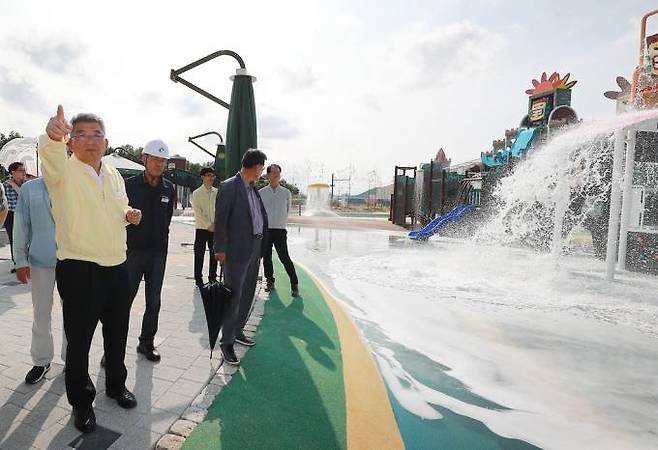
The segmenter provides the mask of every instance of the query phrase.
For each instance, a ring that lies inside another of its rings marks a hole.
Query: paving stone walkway
[[[203,411],[230,378],[232,371],[222,369],[219,348],[209,360],[207,329],[201,299],[192,277],[194,228],[183,218],[172,223],[166,276],[164,286],[159,328],[155,343],[162,355],[162,361],[154,365],[136,352],[144,305],[143,284],[133,305],[126,357],[128,372],[127,386],[137,396],[138,406],[133,410],[124,410],[104,395],[104,371],[99,364],[103,352],[100,325],[96,332],[90,353],[90,374],[98,392],[94,404],[99,427],[97,432],[83,436],[73,426],[70,406],[66,400],[62,361],[58,354],[62,333],[62,314],[57,293],[53,310],[53,329],[56,356],[46,379],[35,385],[24,384],[24,377],[32,365],[30,354],[32,307],[29,287],[17,283],[10,271],[9,246],[0,248],[0,450],[48,449],[151,449],[180,417],[202,420]],[[261,293],[248,327],[252,336],[264,310],[263,298]],[[173,430],[185,435],[185,422],[179,422]],[[237,347],[238,354],[243,354],[247,349]]]

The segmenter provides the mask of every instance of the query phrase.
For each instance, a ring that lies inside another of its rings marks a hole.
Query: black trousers
[[[130,298],[127,267],[125,263],[116,266],[106,267],[85,261],[66,259],[57,262],[56,271],[57,288],[62,301],[65,333],[68,340],[65,377],[66,391],[69,403],[74,407],[84,408],[92,405],[96,392],[88,371],[88,355],[93,336],[99,320],[103,323],[104,350],[106,361],[105,371],[106,379],[106,390],[117,392],[124,388],[127,373],[124,361],[129,322]]]
[[[261,237],[254,240],[250,256],[248,261],[240,263],[236,263],[228,257],[224,265],[225,282],[233,291],[233,295],[228,306],[224,311],[222,322],[222,334],[220,340],[220,345],[226,345],[233,344],[236,336],[241,334],[244,327],[250,315],[252,310],[258,275],[258,271],[260,266],[260,258],[262,241]]]
[[[290,258],[287,245],[287,229],[272,229],[271,227],[266,235],[267,241],[264,250],[263,257],[263,261],[265,276],[268,281],[273,283],[275,281],[272,261],[273,247],[275,248],[278,256],[284,266],[287,273],[293,286],[298,285],[298,280],[293,262]]]
[[[12,262],[14,262],[13,247],[13,233],[14,215],[14,211],[8,211],[4,224],[4,226],[7,232],[8,238],[10,245],[10,249]]]
[[[207,230],[200,229],[196,229],[194,247],[194,277],[196,282],[202,282],[202,277],[203,267],[206,250],[210,251],[210,256],[209,279],[217,279],[217,262],[214,257],[213,242],[214,244],[214,233]]]
[[[130,282],[130,303],[133,303],[139,289],[140,282],[144,279],[145,285],[145,309],[142,320],[141,333],[139,338],[140,344],[147,346],[153,346],[154,339],[158,329],[159,312],[161,305],[161,292],[165,273],[167,254],[166,252],[154,252],[139,250],[128,250],[127,255],[127,266]]]

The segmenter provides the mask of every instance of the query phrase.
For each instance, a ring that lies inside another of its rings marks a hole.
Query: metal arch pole
[[[634,173],[635,153],[637,134],[637,129],[630,129],[627,134],[627,139],[623,189],[620,232],[619,243],[618,270],[624,270],[626,266],[627,246],[628,231],[630,219],[633,177]]]
[[[614,279],[614,273],[617,260],[617,249],[621,207],[621,195],[622,163],[625,141],[625,130],[616,130],[615,135],[613,161],[612,184],[610,212],[606,254],[606,280],[611,281]]]
[[[219,104],[229,110],[230,105],[226,102],[198,87],[186,80],[180,77],[181,74],[220,56],[230,56],[237,60],[238,63],[242,69],[246,68],[244,61],[236,52],[229,50],[220,50],[176,70],[172,69],[170,72],[170,79],[174,82],[179,82],[184,85],[214,102]]]
[[[194,143],[194,139],[205,136],[210,135],[215,135],[220,138],[220,143],[219,145],[223,144],[223,138],[218,132],[212,131],[204,133],[195,136],[189,137],[188,136],[188,141],[197,147],[210,156],[216,159],[216,155],[212,153],[199,144],[195,142]]]
[[[200,137],[203,137],[209,135],[215,135],[220,139],[220,143],[224,143],[223,138],[218,132],[212,131],[208,131],[210,132],[203,133],[195,136],[189,137],[190,141],[192,139],[196,139]]]
[[[188,141],[210,156],[214,158],[217,156],[215,155],[214,155],[209,151],[203,147],[199,144],[193,141],[192,138],[188,138]]]

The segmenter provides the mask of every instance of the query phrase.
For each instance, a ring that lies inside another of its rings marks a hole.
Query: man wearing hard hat
[[[138,291],[141,280],[145,279],[145,308],[137,352],[142,354],[149,360],[155,362],[160,361],[160,355],[153,344],[158,327],[158,320],[161,303],[161,291],[164,278],[167,255],[169,228],[176,201],[176,194],[174,185],[163,177],[170,154],[168,146],[162,140],[153,140],[146,143],[142,153],[142,159],[145,166],[144,172],[126,180],[126,190],[130,205],[143,211],[140,224],[127,226],[127,265],[130,279],[131,297],[133,302]]]

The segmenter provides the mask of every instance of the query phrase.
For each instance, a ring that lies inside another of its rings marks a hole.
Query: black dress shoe
[[[125,386],[121,392],[113,392],[109,390],[106,390],[106,395],[111,398],[116,400],[119,406],[125,409],[129,409],[133,408],[137,406],[137,401],[135,397]]]
[[[148,360],[153,362],[157,362],[161,360],[161,356],[157,350],[152,346],[147,345],[139,344],[136,349],[137,353],[143,354]]]
[[[248,346],[250,347],[255,345],[256,343],[254,340],[246,336],[242,333],[237,335],[236,336],[235,341],[243,345]]]
[[[88,433],[93,432],[96,428],[96,419],[93,407],[90,406],[85,408],[73,408],[74,426],[79,430],[84,433]]]
[[[204,284],[203,280],[195,280],[196,287],[197,286],[200,290],[204,285]]]
[[[224,361],[231,365],[239,365],[240,361],[235,353],[232,343],[227,345],[220,346],[223,355]]]

